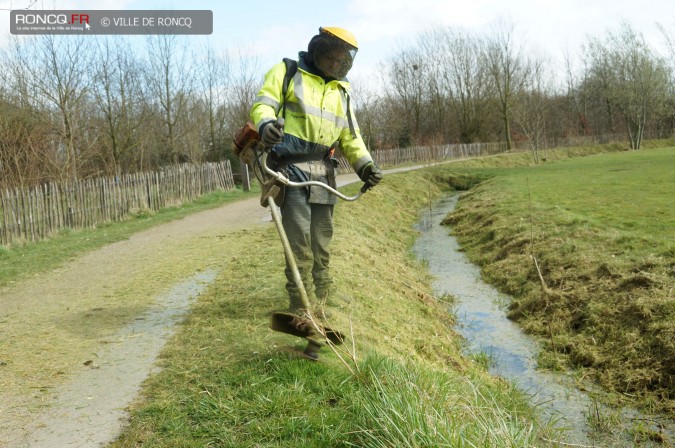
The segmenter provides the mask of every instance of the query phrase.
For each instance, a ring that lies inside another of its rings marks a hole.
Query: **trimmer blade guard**
[[[270,328],[283,333],[305,338],[313,334],[314,327],[310,320],[291,313],[280,313],[273,313],[271,317]],[[346,338],[343,333],[328,327],[322,327],[327,339],[335,345],[341,345]]]

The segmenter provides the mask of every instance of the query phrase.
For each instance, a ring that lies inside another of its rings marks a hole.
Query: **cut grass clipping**
[[[528,331],[540,336],[548,351],[542,352],[540,366],[554,369],[579,368],[581,376],[589,376],[610,390],[620,393],[623,398],[636,398],[650,410],[675,414],[675,301],[673,297],[675,246],[675,209],[672,204],[675,187],[675,147],[602,154],[534,167],[504,170],[452,169],[450,177],[457,184],[477,183],[488,178],[461,199],[458,208],[447,220],[472,260],[480,265],[485,278],[516,298],[510,308],[510,315]]]
[[[131,424],[113,447],[296,446],[310,447],[517,446],[542,446],[541,437],[556,438],[546,426],[540,426],[526,399],[506,382],[488,376],[482,367],[462,357],[446,309],[430,296],[429,277],[408,251],[415,236],[412,226],[421,210],[440,190],[423,172],[392,176],[357,202],[337,205],[332,264],[341,304],[331,308],[330,326],[348,332],[348,345],[356,343],[350,361],[358,365],[358,373],[353,376],[329,349],[323,349],[321,362],[313,363],[298,357],[305,344],[303,340],[269,330],[269,313],[286,307],[283,251],[273,226],[221,235],[212,243],[220,247],[228,265],[208,291],[199,297],[189,317],[164,351],[161,371],[148,380],[140,401],[134,406]]]

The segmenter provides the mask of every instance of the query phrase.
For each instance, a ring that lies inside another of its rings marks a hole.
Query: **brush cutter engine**
[[[251,168],[258,182],[263,185],[273,182],[273,178],[265,168],[266,158],[266,147],[260,140],[260,136],[251,123],[247,123],[236,135],[234,139],[234,152],[237,157]]]

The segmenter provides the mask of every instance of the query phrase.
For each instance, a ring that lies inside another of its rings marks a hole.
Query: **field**
[[[484,277],[516,298],[510,305],[510,315],[528,331],[539,336],[548,349],[540,361],[541,367],[554,369],[577,368],[581,377],[590,377],[624,399],[637,399],[649,409],[674,413],[675,386],[675,301],[673,297],[675,246],[675,210],[673,203],[675,188],[675,148],[668,148],[601,154],[533,167],[500,170],[477,168],[454,169],[451,177],[466,185],[468,179],[487,179],[464,196],[458,209],[447,219],[469,256],[482,267]]]

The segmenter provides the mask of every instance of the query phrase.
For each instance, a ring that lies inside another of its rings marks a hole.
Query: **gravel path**
[[[270,221],[269,212],[260,206],[257,197],[203,212],[135,234],[127,240],[112,244],[86,254],[46,274],[0,290],[0,412],[0,447],[95,447],[115,436],[127,406],[150,371],[156,356],[190,297],[196,295],[200,287],[212,281],[218,268],[218,260],[199,260],[203,245],[213,244],[219,235]],[[170,303],[177,295],[179,303]]]

